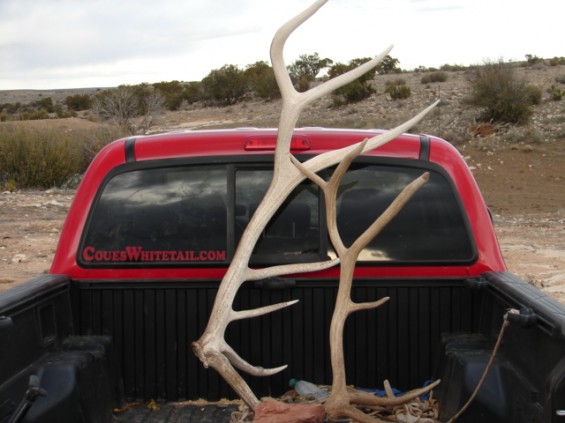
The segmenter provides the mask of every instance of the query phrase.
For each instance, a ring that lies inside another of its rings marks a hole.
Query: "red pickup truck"
[[[98,154],[84,176],[68,214],[50,273],[0,294],[0,422],[196,421],[227,421],[226,408],[182,406],[178,402],[202,398],[212,401],[233,397],[233,391],[215,372],[204,369],[189,347],[205,328],[216,291],[244,230],[271,181],[276,130],[248,129],[197,131],[126,138],[111,143]],[[431,179],[390,223],[360,254],[351,297],[358,301],[373,301],[388,295],[391,301],[377,310],[358,313],[348,320],[344,337],[348,383],[364,388],[380,388],[384,378],[403,391],[437,377],[442,381],[434,392],[443,420],[449,419],[469,397],[489,360],[506,311],[516,308],[502,345],[474,402],[458,421],[477,422],[565,422],[565,308],[506,270],[487,207],[463,158],[451,144],[437,137],[406,134],[356,159],[341,183],[337,203],[337,224],[345,244],[352,241],[381,213],[405,184],[426,171]],[[322,384],[331,383],[328,332],[338,284],[338,269],[332,269],[245,283],[237,294],[235,308],[242,310],[299,298],[295,306],[255,319],[233,322],[226,333],[230,343],[244,359],[269,367],[287,363],[289,368],[270,378],[248,378],[248,383],[259,396],[284,394],[292,377]],[[306,180],[296,188],[259,238],[250,263],[256,266],[325,260],[336,256],[326,230],[325,203],[318,187]],[[306,128],[294,130],[291,153],[300,160],[359,142],[379,131]],[[153,400],[162,406],[157,411],[135,406],[122,413],[112,413],[116,406]]]

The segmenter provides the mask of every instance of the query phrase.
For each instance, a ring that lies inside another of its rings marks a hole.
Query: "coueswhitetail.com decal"
[[[226,261],[226,250],[146,250],[140,246],[127,246],[123,249],[119,250],[99,250],[92,246],[88,246],[83,249],[81,257],[84,262],[92,263],[117,262],[185,262],[208,261]]]

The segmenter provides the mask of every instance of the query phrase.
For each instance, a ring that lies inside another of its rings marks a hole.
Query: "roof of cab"
[[[136,161],[170,158],[204,156],[255,154],[274,154],[274,145],[277,133],[276,129],[241,128],[239,129],[206,130],[175,132],[154,135],[131,137],[119,141],[129,143],[130,153],[134,155]],[[299,151],[292,152],[310,154],[318,154],[328,150],[337,149],[383,133],[383,130],[361,130],[317,128],[301,128],[294,131],[293,137],[305,141],[308,147],[304,148],[304,142]],[[421,135],[404,134],[393,141],[366,154],[418,159],[421,148]],[[250,149],[245,147],[250,141],[259,139],[268,142],[264,143],[265,148]]]

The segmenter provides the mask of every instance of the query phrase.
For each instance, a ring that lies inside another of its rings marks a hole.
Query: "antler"
[[[341,417],[348,417],[361,422],[377,422],[382,421],[367,415],[351,404],[357,404],[363,406],[392,406],[406,403],[423,394],[433,389],[440,382],[437,381],[423,388],[394,399],[377,397],[360,391],[351,391],[346,384],[346,379],[343,346],[343,333],[346,320],[349,315],[356,311],[376,308],[389,301],[389,296],[373,302],[357,303],[351,300],[351,291],[355,266],[360,253],[384,228],[402,209],[412,197],[429,179],[429,172],[425,173],[404,188],[387,208],[349,247],[345,247],[338,230],[336,213],[337,193],[342,179],[352,162],[364,149],[367,141],[363,141],[347,154],[337,167],[327,182],[306,168],[294,157],[291,162],[322,190],[326,203],[327,222],[329,235],[337,255],[341,259],[339,288],[330,327],[330,353],[333,376],[331,394],[324,404],[329,419],[337,419]]]
[[[283,48],[287,39],[293,31],[316,12],[328,0],[318,0],[308,8],[282,26],[274,36],[271,47],[271,59],[277,82],[282,95],[282,110],[278,129],[273,178],[267,192],[256,210],[242,236],[232,261],[220,285],[206,329],[199,339],[193,343],[193,350],[206,368],[210,366],[218,372],[251,409],[255,409],[259,401],[235,368],[256,376],[270,376],[284,369],[286,365],[270,369],[253,366],[241,358],[227,343],[224,338],[226,328],[232,321],[261,315],[293,305],[298,301],[289,301],[252,310],[233,311],[233,301],[241,285],[247,281],[260,279],[269,276],[308,272],[326,269],[339,263],[339,258],[322,262],[275,266],[264,269],[250,269],[249,262],[251,255],[260,235],[272,217],[292,191],[307,177],[304,172],[313,173],[341,162],[342,158],[358,147],[352,146],[319,155],[305,162],[300,169],[291,162],[290,145],[293,130],[301,111],[314,100],[352,81],[378,64],[390,52],[390,47],[372,60],[351,71],[303,93],[295,90],[286,69],[283,57]],[[410,120],[388,132],[367,140],[363,145],[360,153],[376,148],[397,137],[421,120],[435,105],[435,103]]]

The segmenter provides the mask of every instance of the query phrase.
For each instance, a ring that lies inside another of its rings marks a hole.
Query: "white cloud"
[[[211,70],[229,64],[244,66],[259,60],[269,60],[270,41],[277,27],[310,4],[310,0],[217,0],[213,2],[199,0],[52,0],[0,0],[0,89],[29,88],[58,88],[88,86],[112,86],[126,83],[155,82],[169,80],[200,80]],[[565,56],[558,32],[565,7],[560,0],[538,0],[535,5],[525,1],[496,0],[331,0],[291,36],[285,49],[285,58],[289,63],[302,54],[318,52],[321,56],[344,62],[360,57],[374,56],[390,44],[396,45],[391,56],[398,58],[402,67],[432,66],[479,63],[486,59],[523,60],[526,53],[544,57]]]

